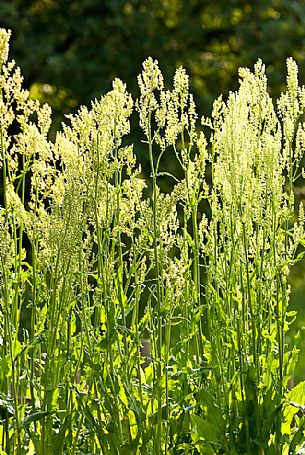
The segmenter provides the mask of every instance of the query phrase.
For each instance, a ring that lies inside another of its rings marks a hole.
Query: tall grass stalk
[[[304,209],[294,201],[294,189],[303,179],[305,88],[298,85],[297,66],[291,58],[287,62],[287,89],[274,105],[268,93],[264,65],[259,60],[252,71],[240,68],[240,89],[224,100],[220,97],[214,103],[211,117],[199,120],[185,69],[177,68],[172,87],[166,90],[158,62],[148,57],[138,78],[140,94],[135,104],[124,83],[116,79],[110,92],[68,117],[52,143],[48,138],[52,119],[50,107],[29,99],[29,93],[23,89],[21,72],[8,58],[10,32],[0,29],[0,135],[2,186],[0,217],[0,446],[2,454],[173,454],[297,454],[304,450],[305,427],[304,410],[305,382],[300,383],[290,390],[289,384],[298,355],[298,346],[288,344],[287,331],[296,314],[289,310],[289,271],[302,255],[304,243]],[[134,147],[146,149],[152,174],[146,182],[132,146],[128,140],[134,103],[144,140]],[[175,162],[176,176],[163,169],[167,154]],[[173,183],[171,193],[163,191],[159,181],[166,175]]]

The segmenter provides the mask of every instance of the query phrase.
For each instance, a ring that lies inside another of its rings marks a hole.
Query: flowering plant
[[[0,404],[1,416],[0,442],[2,454],[218,454],[303,454],[305,430],[304,409],[305,381],[291,388],[291,380],[298,354],[298,345],[287,345],[286,334],[296,314],[289,310],[289,271],[300,258],[304,244],[304,208],[295,204],[294,185],[303,175],[305,88],[298,85],[296,62],[287,59],[287,90],[274,105],[268,93],[264,64],[259,60],[252,71],[240,68],[240,88],[225,101],[220,97],[214,102],[212,116],[199,121],[184,68],[177,69],[171,90],[166,90],[158,63],[148,57],[138,78],[140,95],[135,104],[151,169],[151,181],[145,181],[128,136],[134,103],[124,83],[116,79],[110,92],[69,117],[53,142],[49,138],[52,115],[50,107],[32,100],[22,86],[21,72],[8,58],[10,32],[0,29],[0,167],[2,174],[2,204],[0,212]],[[161,170],[164,154],[170,154],[180,168],[180,177]],[[171,193],[162,192],[158,181],[166,173],[175,183]]]

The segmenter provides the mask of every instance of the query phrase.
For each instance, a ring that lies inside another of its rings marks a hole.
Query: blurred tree
[[[11,56],[18,62],[34,95],[50,103],[58,114],[69,111],[81,104],[87,104],[92,99],[107,91],[114,77],[120,77],[126,82],[130,91],[136,94],[136,77],[140,70],[142,61],[149,55],[158,59],[166,80],[170,81],[175,68],[179,65],[186,67],[200,112],[209,113],[214,98],[237,87],[236,71],[239,66],[252,66],[259,57],[265,61],[274,92],[278,93],[284,80],[285,57],[292,56],[300,63],[304,60],[305,48],[305,9],[303,0],[263,0],[257,1],[233,0],[70,0],[2,0],[0,7],[1,26],[11,28],[13,32]]]

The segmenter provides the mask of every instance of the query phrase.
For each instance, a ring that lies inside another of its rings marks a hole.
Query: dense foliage
[[[304,411],[305,381],[293,387],[292,378],[298,354],[297,342],[287,345],[287,332],[296,315],[289,308],[290,288],[288,278],[292,265],[300,259],[305,242],[305,218],[303,204],[297,204],[293,193],[296,181],[305,177],[302,162],[305,146],[305,124],[301,121],[305,110],[305,88],[298,85],[298,67],[292,58],[287,59],[287,86],[274,105],[268,91],[264,65],[260,59],[252,72],[246,68],[239,69],[240,87],[224,101],[221,96],[214,102],[212,116],[199,119],[185,69],[177,68],[171,89],[165,90],[163,76],[155,59],[147,58],[138,77],[139,97],[134,101],[123,82],[115,78],[111,91],[69,117],[54,141],[50,141],[51,108],[29,98],[29,92],[23,89],[20,70],[8,60],[9,32],[0,28],[0,140],[3,205],[0,210],[0,434],[1,454],[137,454],[146,455],[219,454],[288,455],[304,453],[305,424]],[[151,171],[151,196],[144,194],[146,184],[129,138],[131,112],[136,112]],[[160,162],[167,153],[180,169],[179,174],[166,173],[174,182],[170,195],[160,189]]]
[[[181,65],[186,68],[190,75],[191,87],[196,96],[201,114],[208,114],[214,98],[237,87],[235,75],[239,66],[251,66],[260,57],[265,62],[272,89],[277,97],[283,87],[282,83],[284,75],[283,68],[287,57],[292,55],[298,63],[304,62],[305,42],[305,10],[303,0],[261,0],[257,2],[238,0],[102,0],[2,0],[0,4],[1,25],[13,30],[12,57],[19,62],[25,75],[27,87],[31,87],[33,93],[56,109],[57,113],[69,112],[80,104],[89,104],[91,100],[110,89],[110,81],[116,77],[122,78],[131,92],[136,93],[136,77],[145,58],[149,55],[159,60],[166,81],[172,79],[174,69]]]

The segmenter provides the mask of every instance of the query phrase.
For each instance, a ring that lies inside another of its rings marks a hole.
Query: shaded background
[[[80,104],[90,105],[90,101],[110,90],[113,78],[118,77],[127,83],[128,90],[136,97],[138,93],[136,76],[140,73],[143,60],[149,56],[158,59],[166,82],[170,85],[175,69],[182,64],[190,76],[190,85],[200,114],[208,115],[211,111],[213,100],[221,93],[225,96],[238,87],[237,70],[239,66],[252,67],[259,57],[266,65],[271,95],[276,98],[285,86],[285,60],[292,55],[299,65],[301,83],[305,83],[305,0],[261,0],[257,1],[227,0],[18,0],[0,0],[0,26],[12,29],[11,56],[21,68],[25,79],[25,86],[30,89],[31,96],[51,105],[54,113],[53,134],[64,119],[64,113],[75,112]],[[292,272],[292,307],[298,309],[298,317],[292,328],[291,336],[305,324],[305,269],[302,262]],[[146,155],[142,150],[136,128],[134,136],[136,153],[145,170],[149,174]],[[305,379],[305,341],[301,346],[300,359],[296,374],[296,380]],[[297,197],[298,201],[304,197],[305,191],[300,187]],[[169,168],[171,163],[164,163]]]

